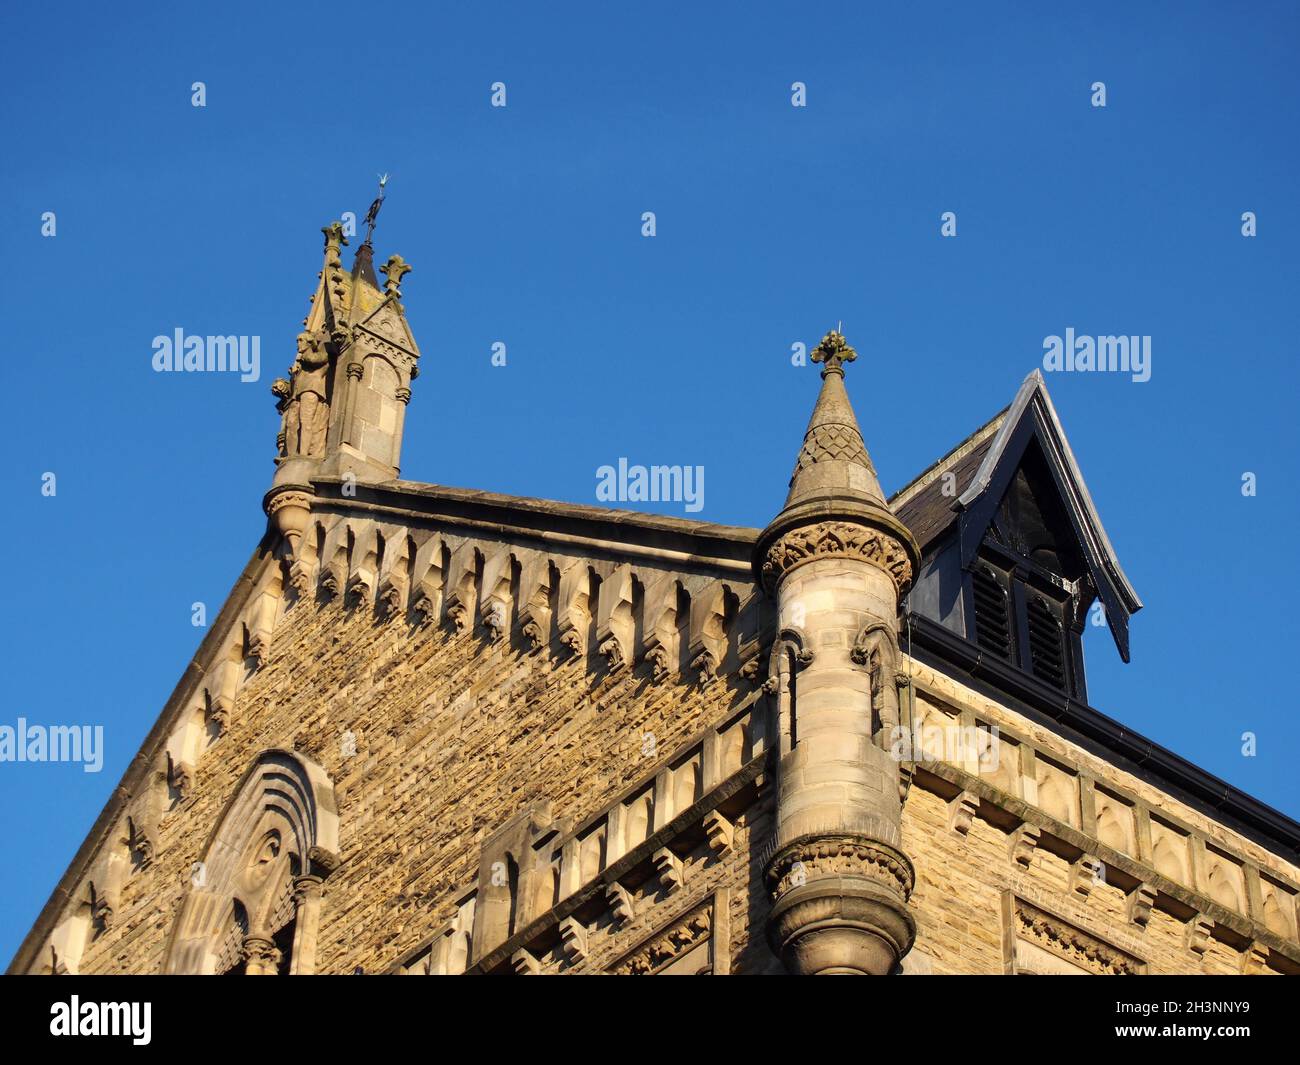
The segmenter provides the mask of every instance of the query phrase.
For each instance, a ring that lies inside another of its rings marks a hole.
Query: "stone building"
[[[402,481],[399,448],[420,354],[400,300],[406,263],[393,255],[375,276],[369,239],[346,269],[339,225],[325,229],[324,266],[289,377],[273,385],[282,422],[266,532],[160,717],[10,966],[12,972],[151,973],[1096,973],[1299,973],[1300,826],[1090,707],[1079,639],[1089,616],[1104,617],[1127,660],[1129,618],[1141,606],[1103,529],[1039,373],[1030,374],[1009,407],[886,500],[845,391],[853,349],[834,331],[815,350],[823,381],[781,510],[762,531]]]

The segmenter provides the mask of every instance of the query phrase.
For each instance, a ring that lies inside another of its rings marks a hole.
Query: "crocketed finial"
[[[835,330],[831,330],[825,335],[811,354],[812,362],[826,363],[822,373],[823,378],[832,371],[843,375],[842,363],[855,361],[857,353],[847,342],[842,334]]]

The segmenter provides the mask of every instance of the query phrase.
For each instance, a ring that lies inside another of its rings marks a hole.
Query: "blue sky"
[[[839,321],[860,355],[847,377],[880,478],[890,492],[1008,403],[1054,333],[1151,335],[1151,381],[1114,374],[1049,374],[1048,385],[1113,543],[1146,608],[1132,621],[1133,663],[1123,667],[1104,629],[1090,629],[1086,647],[1093,705],[1294,817],[1300,814],[1293,760],[1300,738],[1294,703],[1297,483],[1297,19],[1294,5],[1098,4],[1048,15],[1042,5],[682,5],[479,4],[471,14],[391,5],[42,6],[5,14],[0,189],[6,236],[0,286],[7,325],[6,506],[11,603],[0,622],[7,681],[0,722],[104,724],[105,768],[0,763],[0,798],[13,828],[0,869],[0,957],[12,955],[204,636],[190,621],[195,600],[215,614],[261,534],[277,425],[269,381],[286,370],[321,260],[319,227],[349,210],[363,214],[381,170],[393,175],[376,238],[377,258],[399,251],[414,267],[402,291],[424,357],[407,418],[402,475],[416,480],[594,504],[597,467],[619,460],[705,466],[705,521],[763,526],[779,508],[819,378],[789,356]],[[262,337],[262,380],[151,372],[152,337],[175,330]],[[940,237],[942,212],[957,213],[957,237]],[[1242,212],[1257,213],[1258,237],[1241,236]],[[507,107],[490,107],[491,83],[507,85]],[[792,82],[807,83],[807,107],[791,107]],[[1258,755],[1242,757],[1241,733],[1257,733]],[[192,82],[206,83],[207,107],[191,107]],[[1106,83],[1107,107],[1090,106],[1093,82]],[[642,212],[656,213],[657,236],[641,237]],[[490,365],[493,343],[506,343],[507,366]],[[41,215],[53,211],[58,235],[41,236]],[[43,473],[57,474],[57,496],[41,495]],[[1240,492],[1245,471],[1257,474],[1257,496]]]

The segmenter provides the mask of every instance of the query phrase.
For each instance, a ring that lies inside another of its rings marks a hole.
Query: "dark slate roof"
[[[991,446],[1006,413],[1006,409],[962,441],[890,499],[888,504],[913,534],[923,554],[944,534],[959,516],[954,504],[971,484]],[[954,491],[944,495],[947,472],[954,475]]]

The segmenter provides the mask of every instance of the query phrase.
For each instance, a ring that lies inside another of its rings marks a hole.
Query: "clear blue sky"
[[[883,485],[891,492],[1007,403],[1053,333],[1151,335],[1153,377],[1049,374],[1049,387],[1117,552],[1147,607],[1132,622],[1133,664],[1123,667],[1104,629],[1088,630],[1090,697],[1096,707],[1293,816],[1300,815],[1296,778],[1297,409],[1297,13],[1293,4],[1094,4],[1048,15],[1043,5],[706,4],[669,18],[662,5],[491,3],[468,15],[393,4],[42,5],[5,12],[1,189],[7,366],[4,475],[10,604],[0,621],[6,680],[0,722],[104,724],[107,762],[99,775],[72,765],[0,765],[0,795],[11,831],[0,866],[0,959],[11,956],[168,697],[204,633],[190,625],[193,601],[215,614],[262,532],[277,424],[269,381],[286,370],[321,260],[319,227],[348,210],[364,214],[380,170],[393,174],[375,243],[413,263],[403,296],[424,355],[405,427],[404,477],[593,504],[596,467],[619,459],[706,467],[704,520],[762,526],[778,509],[819,379],[788,356],[839,321],[861,355],[847,377]],[[175,330],[262,337],[262,381],[151,372],[151,338]],[[1257,212],[1259,237],[1241,237],[1241,212]],[[958,237],[940,238],[942,212],[958,214]],[[489,107],[492,82],[506,82],[508,107]],[[808,107],[790,106],[791,82],[807,83]],[[1089,106],[1092,82],[1106,82],[1107,107]],[[657,237],[640,236],[643,211],[657,213]],[[1258,733],[1258,756],[1241,756],[1244,730]],[[191,107],[192,82],[207,83],[207,107]],[[1242,472],[1258,475],[1258,496],[1242,497]],[[507,344],[507,367],[489,365],[495,341]],[[57,213],[57,237],[40,236],[45,211]],[[57,497],[40,495],[45,471],[57,473]]]

